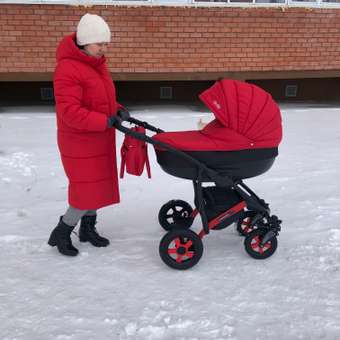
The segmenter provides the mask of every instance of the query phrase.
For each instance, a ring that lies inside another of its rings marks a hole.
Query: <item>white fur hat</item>
[[[111,38],[111,34],[110,29],[108,25],[103,18],[97,15],[88,13],[83,15],[78,23],[76,35],[77,39],[77,45],[82,46],[93,43],[97,43],[110,42]]]

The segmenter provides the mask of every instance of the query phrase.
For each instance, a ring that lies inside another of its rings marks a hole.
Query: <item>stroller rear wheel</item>
[[[192,224],[194,219],[191,215],[193,210],[189,203],[182,200],[171,200],[162,206],[159,212],[158,217],[159,222],[162,227],[167,231],[171,230],[175,228],[186,229],[190,228]]]
[[[161,258],[165,264],[172,268],[181,270],[188,269],[192,267],[197,264],[201,257],[203,253],[203,244],[199,236],[194,232],[190,230],[180,229],[176,229],[167,233],[162,239],[159,246],[159,253]]]
[[[244,243],[245,249],[250,256],[256,259],[264,259],[270,257],[276,251],[277,247],[277,240],[276,236],[272,237],[269,241],[262,245],[261,243],[264,235],[269,231],[263,228],[259,228],[261,229],[256,229],[246,236]]]
[[[256,216],[256,212],[254,211],[245,211],[241,216],[238,221],[237,224],[237,230],[241,236],[246,236],[250,234],[256,227],[253,225],[251,225],[252,219]]]

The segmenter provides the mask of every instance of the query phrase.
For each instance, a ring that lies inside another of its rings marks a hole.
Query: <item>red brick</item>
[[[340,10],[289,8],[283,11],[277,8],[203,8],[92,6],[91,12],[103,15],[109,23],[112,30],[113,42],[109,49],[108,58],[111,71],[120,72],[196,72],[262,70],[278,70],[339,69],[340,63]],[[64,35],[73,32],[80,17],[86,10],[82,7],[74,7],[59,5],[0,5],[0,39],[2,43],[1,56],[6,59],[1,62],[1,72],[14,72],[19,70],[23,72],[52,72],[55,65],[55,48]]]

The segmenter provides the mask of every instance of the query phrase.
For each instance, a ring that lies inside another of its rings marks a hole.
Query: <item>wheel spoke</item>
[[[188,258],[192,258],[194,256],[194,252],[193,251],[189,251],[185,254]]]
[[[260,243],[259,237],[257,235],[254,239],[253,237],[252,244],[254,247],[258,247]]]
[[[168,254],[176,254],[177,253],[177,249],[175,248],[169,248],[168,250]]]
[[[175,246],[177,250],[180,246],[181,244],[181,242],[179,238],[177,238],[173,241],[175,241]]]
[[[246,233],[248,233],[253,229],[251,228],[247,226],[248,227],[246,227],[242,230]]]
[[[183,255],[178,255],[176,261],[177,263],[181,263],[183,258]]]
[[[184,213],[186,213],[186,209],[184,208],[180,209],[178,212],[179,216],[184,217],[186,217],[187,214]]]
[[[251,242],[251,246],[254,251],[258,251],[257,248],[259,248],[260,240],[258,236],[257,236],[253,238]]]
[[[189,240],[189,241],[185,243],[184,247],[188,250],[192,245],[193,244],[192,240]]]
[[[171,225],[172,224],[174,223],[174,219],[172,218],[168,218],[167,217],[166,222]]]
[[[250,218],[247,218],[243,220],[242,225],[247,226],[251,225],[250,224]]]
[[[269,250],[271,248],[271,244],[270,241],[266,243],[262,249],[265,251]]]

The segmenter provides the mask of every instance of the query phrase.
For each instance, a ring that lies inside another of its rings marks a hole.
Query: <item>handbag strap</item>
[[[124,178],[124,174],[126,163],[126,147],[124,144],[121,149],[121,161],[120,174],[120,178]]]

